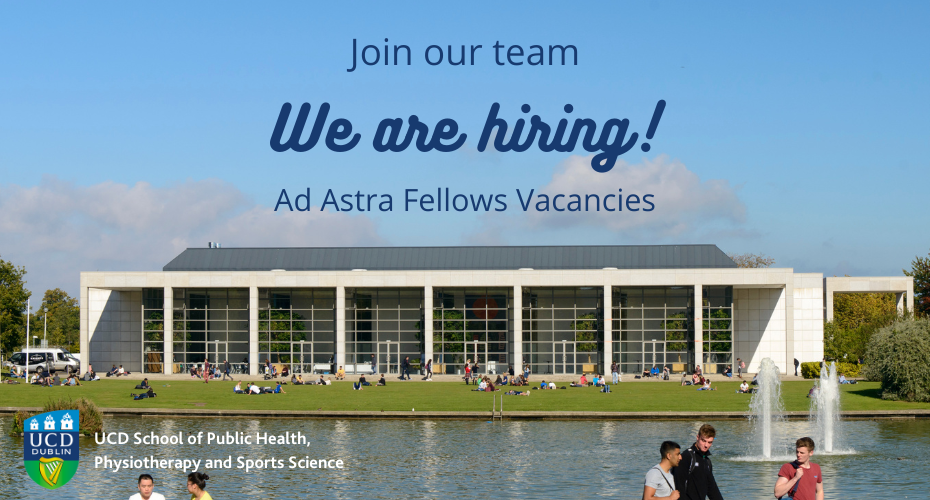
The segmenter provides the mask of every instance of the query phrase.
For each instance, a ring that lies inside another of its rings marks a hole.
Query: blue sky
[[[930,218],[925,204],[930,147],[930,5],[923,1],[885,5],[865,2],[749,4],[733,2],[705,5],[659,2],[503,5],[499,2],[448,5],[362,3],[324,7],[299,3],[264,5],[228,2],[205,4],[3,4],[0,17],[0,257],[26,266],[32,292],[60,286],[75,295],[80,270],[157,270],[183,248],[216,240],[230,246],[715,243],[727,252],[761,252],[776,258],[776,265],[825,274],[894,275],[930,248]],[[551,124],[564,116],[562,105],[572,103],[575,117],[631,119],[631,130],[643,135],[658,99],[668,102],[649,154],[634,148],[610,175],[583,171],[584,160],[565,153],[477,153],[474,148],[490,105],[498,101],[512,122],[524,102]],[[274,153],[267,143],[283,102],[331,103],[331,115],[349,118],[364,139],[351,152]],[[568,185],[582,192],[655,192],[658,207],[655,214],[614,219],[598,214],[525,215],[516,210],[515,189],[566,189]],[[466,147],[454,153],[377,153],[369,146],[378,120],[414,114],[429,124],[451,116],[469,136]],[[308,186],[318,206],[325,190],[393,194],[396,210],[388,214],[277,214],[269,212],[282,188],[301,192]],[[502,214],[400,212],[403,189],[435,190],[439,185],[464,194],[508,193],[509,210]],[[571,44],[579,48],[579,66],[496,66],[491,46],[498,41],[506,45]],[[350,74],[352,40],[382,46],[384,39],[413,48],[412,66],[362,67]],[[422,53],[430,45],[482,45],[475,66],[427,66]]]

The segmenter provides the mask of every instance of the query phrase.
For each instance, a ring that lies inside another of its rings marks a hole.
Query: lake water
[[[242,456],[254,460],[276,457],[286,462],[289,456],[344,460],[345,469],[270,469],[247,472],[241,469],[210,469],[207,489],[216,500],[252,498],[459,498],[474,499],[497,498],[641,498],[644,472],[658,462],[658,446],[667,438],[691,446],[699,423],[668,421],[619,421],[591,422],[527,421],[511,422],[403,420],[291,420],[107,418],[107,431],[164,435],[239,432],[249,435],[266,432],[276,435],[299,431],[308,437],[308,445],[98,445],[92,439],[82,438],[80,470],[70,483],[55,491],[44,490],[28,479],[22,464],[22,439],[0,437],[0,499],[125,499],[135,492],[136,479],[141,472],[150,472],[156,477],[156,490],[170,499],[186,499],[186,473],[174,470],[114,470],[94,467],[94,457],[129,458],[153,455],[160,459],[212,459]],[[930,420],[844,421],[843,430],[845,444],[856,451],[850,455],[816,455],[814,460],[822,466],[827,499],[876,498],[930,498],[930,491],[923,475],[930,467]],[[740,458],[754,454],[749,424],[744,421],[714,421],[718,437],[712,449],[716,478],[726,499],[770,499],[781,461],[764,462]],[[779,431],[787,443],[812,432],[808,422],[785,422]]]

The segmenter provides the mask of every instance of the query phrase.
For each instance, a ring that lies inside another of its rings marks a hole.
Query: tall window
[[[143,352],[142,369],[144,373],[162,373],[164,360],[164,288],[145,288],[142,294],[143,301],[142,328],[142,342]]]
[[[409,356],[412,370],[419,370],[423,351],[423,288],[379,288],[371,289],[347,288],[345,301],[346,315],[346,364],[351,365],[366,365],[374,360],[380,373],[397,373],[400,362]]]
[[[524,361],[535,374],[567,374],[601,372],[599,365],[599,354],[603,344],[603,316],[602,311],[603,287],[555,288],[537,288],[525,287],[523,291],[523,347]]]
[[[434,372],[452,374],[462,370],[466,360],[477,362],[481,373],[502,373],[506,371],[510,362],[508,353],[512,345],[512,325],[509,312],[512,306],[513,288],[434,288],[433,330]]]
[[[612,292],[613,302],[613,361],[618,362],[623,373],[639,373],[650,370],[654,365],[660,368],[667,366],[674,372],[689,371],[693,364],[693,287],[615,287]]]
[[[174,296],[173,319],[173,373],[184,372],[190,369],[192,365],[202,364],[206,358],[215,365],[226,360],[238,367],[248,364],[249,348],[249,290],[245,288],[176,289],[173,292]]]
[[[323,289],[259,289],[258,333],[259,337],[259,361],[263,367],[266,360],[273,364],[282,364],[289,365],[292,371],[299,373],[312,373],[316,365],[322,372],[324,366],[327,372],[335,352],[335,288]]]
[[[704,286],[703,292],[703,370],[707,373],[722,373],[727,365],[732,365],[733,355],[733,323],[732,318],[733,290],[731,286]]]

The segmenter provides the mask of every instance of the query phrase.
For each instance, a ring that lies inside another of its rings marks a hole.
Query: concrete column
[[[694,320],[695,366],[701,366],[702,372],[704,371],[703,362],[703,284],[694,284]]]
[[[249,291],[250,296],[249,299],[249,374],[252,376],[257,376],[260,364],[259,355],[259,296],[258,287],[250,286]]]
[[[604,351],[603,366],[599,373],[609,373],[612,362],[612,285],[604,285],[603,301],[604,341]]]
[[[167,285],[164,289],[164,299],[163,306],[164,324],[163,328],[164,334],[164,345],[163,349],[164,353],[163,357],[164,361],[163,368],[163,373],[167,375],[172,374],[174,365],[173,358],[173,288]]]
[[[522,373],[523,369],[522,362],[523,353],[522,346],[523,329],[522,308],[522,286],[514,285],[513,310],[512,314],[513,322],[513,363],[515,374]]]
[[[912,314],[915,312],[914,305],[914,279],[912,278],[908,280],[906,287],[906,310]]]
[[[80,292],[79,310],[80,326],[80,337],[81,367],[80,373],[86,373],[90,362],[90,336],[88,316],[89,300],[89,288],[81,285]]]
[[[346,333],[345,286],[336,286],[336,332],[335,361],[337,366],[345,366],[346,348],[345,349],[346,342],[345,337]]]
[[[424,287],[424,359],[421,364],[424,370],[425,376],[425,365],[427,360],[432,360],[434,355],[433,349],[434,335],[433,310],[433,287],[429,285]]]

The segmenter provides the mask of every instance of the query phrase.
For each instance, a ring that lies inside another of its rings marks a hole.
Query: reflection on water
[[[206,432],[280,433],[299,430],[309,437],[310,447],[298,445],[207,446],[177,445],[149,446],[96,444],[91,440],[81,441],[81,469],[68,485],[52,493],[29,481],[22,465],[22,440],[0,436],[0,499],[126,499],[133,493],[138,474],[151,471],[156,478],[156,489],[170,499],[190,498],[185,495],[186,474],[177,470],[94,470],[94,456],[207,459],[243,455],[249,459],[299,457],[343,459],[347,467],[341,470],[209,470],[208,490],[215,499],[320,497],[353,499],[466,497],[471,498],[589,498],[601,496],[625,499],[641,499],[644,473],[658,461],[658,447],[666,438],[690,447],[700,423],[671,421],[537,422],[433,421],[182,419],[107,418],[108,431],[166,434]],[[814,455],[825,476],[826,498],[863,498],[885,491],[897,498],[929,498],[923,475],[930,463],[925,451],[930,443],[930,421],[853,421],[844,423],[847,440],[856,450],[853,455]],[[726,498],[770,499],[780,462],[746,461],[749,426],[745,421],[713,422],[718,434],[713,448],[714,470]],[[808,422],[786,422],[780,437],[787,443],[812,432]]]

